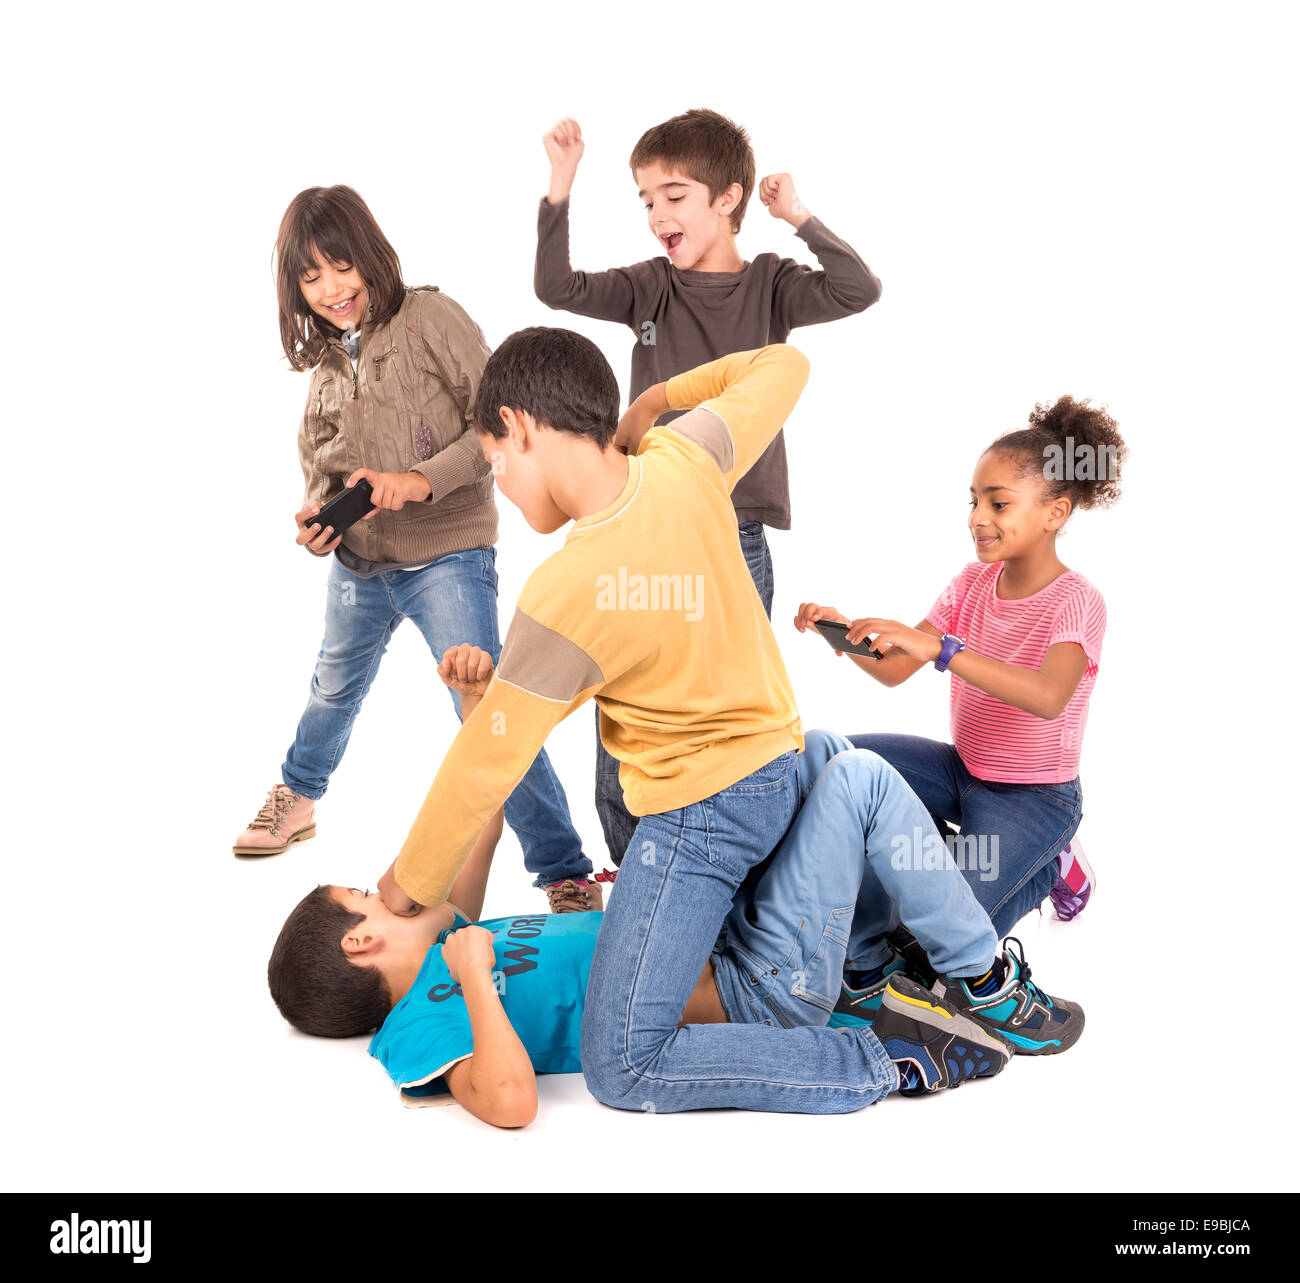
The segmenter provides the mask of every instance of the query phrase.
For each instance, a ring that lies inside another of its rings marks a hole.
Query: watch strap
[[[935,668],[941,672],[947,672],[949,664],[955,655],[965,649],[966,644],[964,640],[950,634],[943,634],[940,656],[934,661]]]

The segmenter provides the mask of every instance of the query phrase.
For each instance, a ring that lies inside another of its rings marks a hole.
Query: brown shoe
[[[551,912],[557,914],[584,911],[597,911],[603,909],[603,898],[601,888],[595,882],[584,879],[568,879],[547,885],[544,889],[548,899]]]
[[[271,790],[263,807],[249,827],[240,836],[231,850],[238,856],[264,856],[282,853],[293,843],[307,840],[315,835],[314,804],[312,800],[294,793],[281,782]]]

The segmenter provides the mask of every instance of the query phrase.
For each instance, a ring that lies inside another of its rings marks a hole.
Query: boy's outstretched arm
[[[500,840],[504,825],[504,813],[499,809],[475,844],[448,892],[447,903],[473,922],[482,916],[483,904],[495,849]]]
[[[504,826],[504,811],[499,809],[481,833],[448,894],[448,902],[472,923],[480,917],[494,854]],[[448,687],[460,693],[462,720],[467,719],[479,705],[494,670],[491,656],[480,648],[466,643],[446,649],[437,670],[440,677]]]
[[[789,223],[817,257],[821,271],[789,260],[783,261],[773,282],[772,318],[779,333],[787,333],[795,327],[839,319],[865,310],[881,298],[882,284],[848,243],[835,235],[801,203],[789,173],[767,175],[759,184],[758,195],[773,217]]]
[[[530,616],[530,578],[506,637],[499,663],[478,707],[468,716],[446,754],[400,854],[377,884],[384,904],[395,913],[410,915],[444,900],[480,834],[529,769],[553,727],[605,685],[606,675],[575,642]],[[541,600],[550,589],[544,583],[534,591]]]
[[[455,1099],[479,1119],[499,1127],[516,1128],[532,1123],[537,1111],[536,1077],[531,1062],[500,1001],[495,978],[496,962],[491,931],[470,925],[448,935],[441,951],[452,979],[460,985],[469,1016],[473,1041],[473,1055],[453,1065],[445,1074],[447,1085]]]
[[[544,134],[543,141],[552,168],[548,192],[539,209],[538,238],[534,281],[537,298],[549,306],[600,319],[635,325],[635,286],[628,269],[615,269],[597,273],[575,272],[570,264],[569,235],[569,195],[584,146],[578,122],[566,118]]]

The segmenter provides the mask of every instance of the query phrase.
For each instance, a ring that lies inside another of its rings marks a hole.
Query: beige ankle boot
[[[281,782],[271,790],[263,807],[249,827],[240,835],[232,849],[237,856],[262,856],[278,854],[284,851],[293,843],[307,840],[315,835],[314,804],[312,800],[294,793]]]
[[[603,906],[603,898],[601,888],[594,880],[581,880],[567,879],[544,886],[551,913],[563,913],[601,910]]]

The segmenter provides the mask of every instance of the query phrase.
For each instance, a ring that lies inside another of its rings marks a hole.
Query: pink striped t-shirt
[[[938,630],[963,638],[971,651],[1002,662],[1038,671],[1051,645],[1074,642],[1083,649],[1089,663],[1072,697],[1059,717],[1048,721],[1001,701],[951,673],[950,722],[954,745],[967,769],[979,779],[1020,783],[1060,783],[1076,778],[1090,697],[1096,679],[1106,622],[1105,604],[1100,593],[1083,576],[1068,570],[1041,591],[1020,600],[1001,600],[996,594],[1003,563],[982,564],[971,563],[951,581],[926,618]]]

